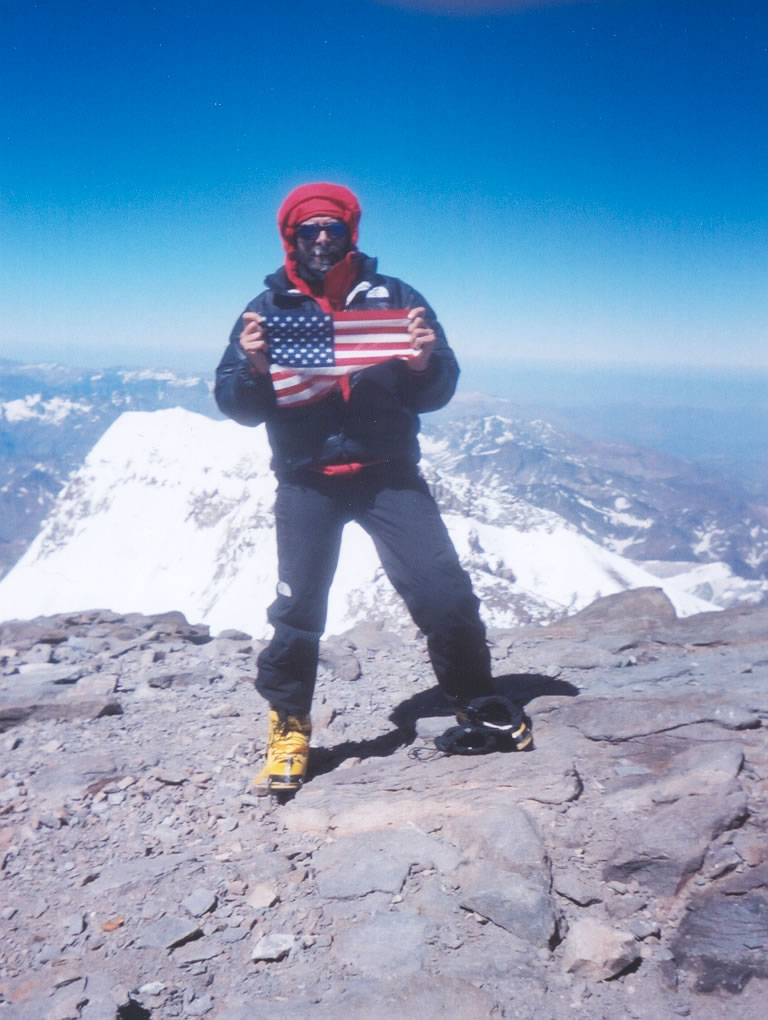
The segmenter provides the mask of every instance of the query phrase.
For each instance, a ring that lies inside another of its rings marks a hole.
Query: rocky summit
[[[446,757],[433,742],[454,720],[434,687],[420,636],[363,625],[323,643],[309,780],[295,798],[283,804],[249,786],[262,760],[267,710],[251,685],[260,643],[235,630],[213,635],[176,613],[151,616],[95,611],[0,624],[0,912],[1,924],[0,1018],[18,1020],[128,1020],[203,1017],[219,1020],[266,1018],[497,1018],[763,1018],[768,984],[768,608],[741,607],[679,619],[661,590],[648,588],[610,596],[553,625],[490,632],[498,690],[525,705],[536,740],[533,751]]]

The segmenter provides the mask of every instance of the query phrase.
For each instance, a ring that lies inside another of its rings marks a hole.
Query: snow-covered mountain
[[[71,471],[80,467],[89,450],[124,410],[150,411],[176,406],[211,414],[215,413],[210,382],[198,376],[151,370],[139,371],[120,369],[83,371],[52,364],[24,364],[0,359],[0,578],[16,562],[34,538]]]
[[[276,569],[271,510],[275,487],[264,429],[249,429],[180,409],[125,413],[110,427],[66,485],[38,537],[0,585],[0,620],[95,607],[151,613],[180,608],[191,620],[208,623],[214,630],[238,627],[258,636],[265,633],[265,610],[275,593]],[[696,594],[701,566],[694,562],[655,572],[622,554],[621,542],[597,540],[581,522],[521,497],[502,461],[522,438],[515,423],[492,418],[449,426],[424,440],[424,470],[443,508],[445,520],[474,583],[489,625],[509,626],[521,621],[548,621],[586,606],[597,596],[646,585],[662,586],[681,615],[718,608],[713,600]],[[339,570],[332,590],[328,631],[341,631],[360,618],[379,619],[391,627],[410,626],[402,605],[382,574],[371,541],[356,525],[346,529]],[[728,599],[759,598],[763,589],[739,577],[724,563],[713,563],[707,592]],[[613,526],[643,533],[649,528],[625,488],[613,487]],[[600,516],[598,501],[609,497],[594,492],[591,513]]]
[[[477,492],[488,486],[543,509],[551,510],[604,547],[643,564],[645,568],[669,576],[697,569],[701,596],[725,606],[749,598],[757,599],[768,590],[768,514],[765,507],[752,505],[731,481],[688,462],[642,447],[586,441],[540,420],[523,421],[492,414],[453,422],[431,429],[423,447],[442,476],[462,475]],[[745,583],[736,583],[730,594],[723,585],[725,579],[717,564],[724,564]]]

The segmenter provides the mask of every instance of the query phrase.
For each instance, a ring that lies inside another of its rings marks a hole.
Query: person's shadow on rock
[[[369,740],[344,742],[331,747],[313,748],[309,759],[308,780],[336,769],[343,761],[353,758],[363,760],[373,757],[388,757],[399,748],[411,743],[416,738],[416,721],[420,718],[443,716],[449,717],[453,715],[454,709],[439,688],[435,686],[410,697],[395,707],[388,718],[397,728]]]
[[[362,760],[374,757],[388,757],[401,747],[413,742],[417,734],[417,723],[419,719],[445,716],[447,720],[453,719],[456,706],[435,686],[410,697],[395,707],[388,718],[397,728],[369,740],[344,742],[332,747],[314,748],[310,756],[307,780],[334,771],[343,761],[354,758]],[[571,683],[540,674],[507,674],[494,678],[495,692],[523,707],[535,698],[543,696],[577,696],[580,690]]]
[[[345,741],[331,747],[313,747],[309,759],[307,777],[307,783],[316,777],[333,771],[345,760],[354,759],[363,760],[374,757],[382,758],[390,756],[399,748],[410,742],[405,732],[399,729],[395,729],[368,740],[358,741]]]
[[[565,696],[574,697],[580,694],[579,688],[570,682],[542,674],[504,674],[494,678],[494,686],[497,693],[524,707],[536,698],[546,696]]]

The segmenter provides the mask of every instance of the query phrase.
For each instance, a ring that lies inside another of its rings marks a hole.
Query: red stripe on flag
[[[409,309],[374,309],[372,310],[352,310],[334,311],[333,314],[334,323],[343,324],[352,321],[364,321],[373,323],[379,320],[407,320],[409,315]]]
[[[338,382],[340,378],[371,365],[378,364],[396,357],[407,359],[417,354],[412,348],[409,330],[408,309],[378,309],[367,311],[342,311],[333,313],[335,367],[285,368],[275,364],[270,370],[279,406],[294,408],[322,399]]]

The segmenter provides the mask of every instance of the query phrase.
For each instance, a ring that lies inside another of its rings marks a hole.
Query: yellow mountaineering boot
[[[276,710],[270,710],[266,761],[261,773],[252,781],[254,786],[267,788],[270,792],[295,791],[302,785],[307,769],[311,731],[311,716],[280,716]]]

